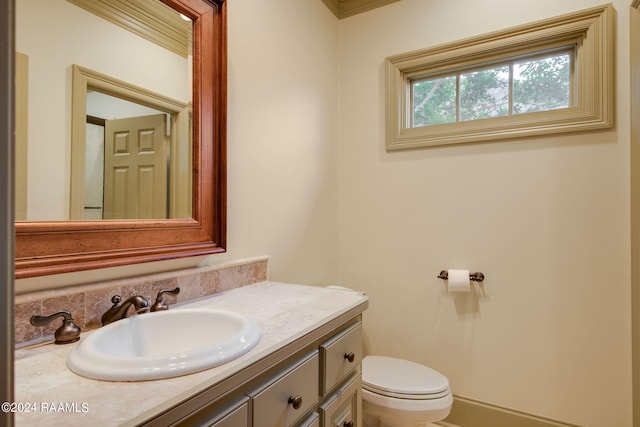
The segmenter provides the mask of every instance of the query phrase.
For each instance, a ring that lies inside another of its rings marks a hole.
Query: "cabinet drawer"
[[[361,392],[361,376],[359,372],[355,372],[345,385],[340,386],[320,407],[321,421],[321,427],[355,427],[360,425],[362,407]]]
[[[248,394],[253,400],[253,427],[288,427],[304,415],[318,400],[319,364],[318,351],[314,351],[266,385]]]
[[[179,427],[192,427],[196,426],[205,427],[249,427],[249,398],[242,395],[239,399],[227,404],[220,404],[220,402],[213,401],[194,412],[187,413],[185,417],[173,424],[160,422],[152,425]]]
[[[314,412],[314,413],[301,423],[298,427],[320,427],[320,418],[318,413]]]
[[[220,419],[210,424],[210,427],[248,427],[248,404],[246,401],[244,404],[232,411],[228,414],[224,416]]]
[[[361,323],[357,323],[332,338],[320,346],[323,366],[322,391],[323,396],[339,383],[344,378],[348,375],[360,364],[362,357],[361,345],[362,339],[362,327]]]

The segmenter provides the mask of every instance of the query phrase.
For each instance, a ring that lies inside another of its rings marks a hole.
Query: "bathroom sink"
[[[88,378],[113,381],[134,381],[170,378],[203,370],[229,362],[251,350],[260,341],[260,330],[255,322],[237,313],[220,310],[193,308],[186,308],[143,314],[116,321],[97,330],[82,338],[72,350],[67,361],[68,367],[75,373]]]

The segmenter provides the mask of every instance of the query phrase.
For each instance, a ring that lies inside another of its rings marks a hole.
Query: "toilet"
[[[430,426],[432,422],[439,421],[447,417],[451,409],[453,401],[448,379],[438,372],[426,366],[410,361],[389,357],[368,355],[362,361],[362,387],[363,417],[364,427],[423,427]]]

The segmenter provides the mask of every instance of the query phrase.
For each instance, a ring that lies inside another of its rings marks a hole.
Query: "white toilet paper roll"
[[[448,272],[448,290],[451,292],[470,292],[470,280],[469,271],[467,270],[450,269]]]

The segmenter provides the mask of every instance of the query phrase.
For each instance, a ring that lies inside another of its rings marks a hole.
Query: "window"
[[[387,150],[479,141],[612,127],[613,115],[612,59],[613,13],[610,4],[577,13],[451,44],[387,58]]]
[[[410,80],[412,110],[412,127],[429,126],[440,124],[507,116],[539,111],[546,111],[571,107],[573,103],[571,99],[571,71],[574,46],[566,51],[551,53],[542,57],[529,57],[514,59],[504,63],[483,66],[469,70],[462,70],[446,76],[422,76]]]

